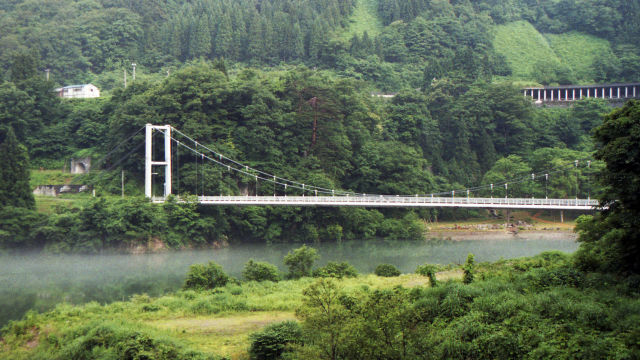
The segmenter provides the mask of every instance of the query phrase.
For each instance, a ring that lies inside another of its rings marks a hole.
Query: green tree
[[[5,206],[22,207],[30,209],[35,209],[35,202],[31,188],[29,184],[29,159],[27,150],[25,146],[19,143],[12,128],[10,126],[4,135],[4,139],[0,146],[0,153],[3,157],[2,165],[0,168],[0,205]]]
[[[463,283],[465,284],[469,284],[473,282],[475,275],[475,265],[474,256],[471,252],[468,256],[466,261],[463,267],[464,276],[463,277]]]
[[[311,276],[311,270],[314,263],[319,257],[316,249],[303,245],[302,247],[289,251],[287,255],[284,258],[284,263],[289,269],[288,277],[295,279],[306,276]]]
[[[604,118],[604,123],[595,130],[595,138],[599,145],[599,149],[596,153],[596,158],[605,162],[607,166],[601,171],[600,178],[605,188],[600,200],[603,212],[591,218],[582,218],[576,228],[579,233],[580,247],[576,255],[576,260],[579,266],[586,270],[592,270],[616,272],[627,274],[632,273],[640,273],[640,101],[633,100],[627,103],[623,108],[615,110]]]
[[[194,27],[191,32],[191,37],[189,42],[189,46],[190,58],[208,57],[211,52],[211,31],[208,26],[208,22],[204,18],[199,18],[194,25]]]
[[[482,184],[493,184],[495,189],[492,196],[526,197],[530,197],[534,192],[534,187],[536,183],[529,181],[532,171],[529,165],[518,155],[511,155],[497,161],[494,165],[484,176],[482,180]],[[507,185],[505,188],[505,182]]]
[[[434,265],[429,264],[425,264],[417,267],[415,273],[420,275],[427,276],[429,279],[430,285],[431,287],[435,287],[437,286],[437,282],[436,277],[437,267]]]
[[[401,275],[401,273],[394,265],[390,264],[380,264],[375,268],[374,272],[377,276],[386,277],[395,277]]]
[[[309,347],[305,346],[310,354],[306,358],[317,358],[334,360],[343,358],[342,354],[344,346],[343,338],[347,335],[343,329],[348,319],[348,312],[340,300],[343,292],[333,279],[322,278],[315,282],[303,291],[303,295],[302,306],[296,310],[296,317],[301,320],[304,332],[309,341]],[[317,350],[313,357],[314,350]]]
[[[243,276],[246,280],[251,281],[272,281],[276,282],[280,280],[280,275],[276,266],[272,264],[265,262],[254,261],[253,259],[250,259],[245,265],[243,272]]]
[[[202,290],[225,286],[229,279],[228,275],[224,272],[222,266],[210,261],[206,264],[194,264],[190,266],[183,288],[186,289],[193,289]]]
[[[251,342],[251,346],[249,352],[251,359],[260,360],[272,360],[281,359],[283,354],[287,349],[287,345],[298,343],[302,343],[302,327],[295,321],[285,321],[278,323],[270,324],[260,331],[249,335],[249,339]]]

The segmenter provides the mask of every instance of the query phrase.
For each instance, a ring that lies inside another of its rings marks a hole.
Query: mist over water
[[[19,318],[30,309],[42,311],[52,308],[56,303],[67,302],[78,304],[94,301],[102,303],[128,299],[131,295],[143,293],[156,296],[179,289],[190,264],[214,261],[222,265],[226,272],[233,276],[240,278],[245,263],[251,258],[276,264],[284,273],[283,257],[286,253],[301,244],[241,244],[222,249],[213,249],[169,252],[152,254],[64,255],[40,254],[22,254],[0,255],[0,327],[10,320]],[[478,262],[535,255],[543,251],[558,250],[569,253],[575,251],[578,245],[570,235],[551,236],[535,235],[506,238],[489,238],[469,240],[432,240],[415,242],[401,241],[359,241],[310,245],[318,250],[321,257],[316,265],[321,266],[330,261],[347,261],[362,273],[371,273],[378,264],[385,263],[395,264],[403,273],[413,272],[418,265],[426,263],[440,264],[463,263],[469,253],[473,253]]]

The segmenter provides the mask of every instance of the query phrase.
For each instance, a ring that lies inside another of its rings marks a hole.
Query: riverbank
[[[611,275],[582,273],[572,267],[571,257],[557,252],[549,252],[531,257],[476,264],[473,270],[475,276],[471,283],[462,284],[463,271],[461,266],[435,274],[439,285],[432,289],[428,278],[412,273],[387,278],[369,274],[350,278],[335,279],[318,293],[309,293],[308,289],[322,283],[319,279],[306,278],[276,282],[230,282],[226,286],[204,291],[180,290],[157,297],[137,295],[126,301],[117,301],[103,306],[95,302],[77,306],[64,303],[45,313],[28,313],[23,320],[10,323],[0,334],[0,353],[8,359],[53,358],[93,358],[95,354],[118,358],[143,354],[158,359],[248,359],[252,339],[250,335],[271,324],[294,320],[303,323],[307,336],[326,333],[335,328],[344,339],[340,344],[354,344],[348,337],[364,334],[369,344],[383,337],[353,330],[353,325],[364,324],[366,328],[392,331],[392,339],[402,338],[406,329],[417,359],[426,347],[438,358],[467,358],[462,356],[451,356],[451,352],[440,344],[452,344],[469,354],[482,352],[483,358],[537,358],[541,357],[570,358],[588,351],[592,358],[634,357],[637,353],[637,322],[640,306],[635,282],[626,282]],[[338,300],[329,304],[341,317],[336,321],[329,321],[331,328],[321,327],[326,322],[311,322],[308,314],[320,314],[309,299],[312,295],[322,300],[325,295]],[[366,349],[393,349],[395,342]],[[409,328],[402,319],[414,319]],[[379,317],[384,313],[393,314],[389,317]],[[317,358],[317,351],[314,356],[293,358]],[[573,329],[568,333],[557,329]],[[373,313],[365,313],[371,306]]]
[[[560,229],[556,230],[527,230],[518,232],[514,232],[502,230],[488,230],[484,231],[478,230],[471,231],[467,230],[448,230],[430,231],[426,236],[427,240],[440,240],[463,241],[506,240],[504,241],[517,239],[521,240],[525,239],[550,240],[577,240],[577,234],[570,230],[565,230]]]

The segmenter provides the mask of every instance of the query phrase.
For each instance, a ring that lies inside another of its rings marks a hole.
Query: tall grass
[[[511,23],[495,26],[494,46],[497,52],[505,57],[512,70],[511,80],[527,82],[533,80],[531,74],[536,63],[541,61],[551,64],[561,64],[570,68],[575,76],[579,83],[586,84],[594,83],[594,75],[593,62],[596,57],[603,55],[612,54],[610,43],[606,40],[593,36],[576,32],[561,34],[542,34],[527,21],[517,21]]]
[[[505,57],[512,70],[512,77],[516,79],[526,80],[530,79],[530,75],[537,60],[544,59],[559,63],[560,60],[553,50],[545,37],[540,33],[527,21],[518,21],[494,27],[495,31],[494,46],[497,52]]]
[[[356,33],[360,38],[366,30],[370,38],[373,38],[381,32],[383,28],[382,20],[378,15],[377,10],[378,4],[378,0],[358,0],[356,6],[352,15],[349,19],[349,26],[340,35],[341,38],[348,40]]]
[[[601,56],[613,55],[609,41],[590,35],[573,32],[562,34],[546,34],[544,35],[553,50],[563,63],[569,66],[573,71],[577,79],[584,84],[590,84],[594,83],[594,75],[593,62],[596,57]]]

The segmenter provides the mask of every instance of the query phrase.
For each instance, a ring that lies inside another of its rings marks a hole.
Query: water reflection
[[[128,299],[132,294],[146,293],[154,297],[180,288],[189,265],[212,260],[222,265],[230,275],[240,277],[244,264],[250,258],[275,264],[285,271],[282,261],[285,253],[301,244],[245,244],[222,249],[216,249],[170,252],[157,254],[59,255],[25,254],[0,256],[0,327],[11,319],[20,318],[29,308],[43,311],[51,308],[57,303],[64,301],[78,304],[93,301],[102,303]],[[500,259],[534,255],[547,250],[574,251],[578,248],[571,235],[556,236],[540,235],[505,239],[488,238],[469,240],[433,240],[417,242],[379,241],[314,244],[321,256],[319,266],[331,261],[348,261],[361,272],[372,272],[376,265],[383,263],[395,264],[402,272],[413,272],[418,265],[426,263],[446,264],[464,262],[468,253],[474,253],[477,261],[492,261]]]

